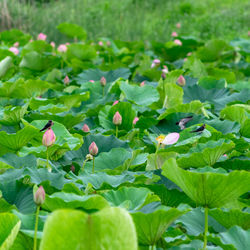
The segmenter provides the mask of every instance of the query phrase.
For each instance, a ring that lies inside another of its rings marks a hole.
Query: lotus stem
[[[33,250],[36,250],[37,248],[37,236],[38,222],[40,207],[41,206],[37,206],[36,213],[35,224],[34,239],[34,245]]]
[[[48,146],[46,151],[47,157],[47,161],[46,164],[48,170],[49,168],[49,162],[48,161],[49,157],[48,150]]]
[[[82,167],[82,171],[84,171],[84,168],[87,161],[87,160],[88,159],[84,160]]]
[[[203,249],[205,250],[207,245],[207,240],[208,226],[208,208],[206,205],[204,209],[205,215],[205,221],[204,236],[204,242]]]
[[[118,125],[116,125],[116,136],[118,139]]]
[[[102,95],[104,98],[104,85],[102,88]]]
[[[93,162],[92,173],[94,173],[94,163],[95,157],[93,155]]]
[[[160,143],[158,143],[156,148],[155,157],[155,169],[158,169],[157,158],[158,151],[159,149]]]

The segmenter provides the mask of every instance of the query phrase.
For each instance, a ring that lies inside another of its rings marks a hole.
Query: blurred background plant
[[[0,0],[0,31],[12,28],[17,28],[29,33],[36,37],[38,33],[42,32],[48,35],[49,40],[60,42],[65,42],[66,38],[60,34],[56,27],[59,23],[66,22],[75,23],[83,27],[87,32],[89,39],[97,39],[101,37],[108,37],[125,41],[142,40],[148,40],[165,41],[169,40],[173,31],[185,36],[194,36],[203,39],[219,38],[229,40],[239,37],[247,37],[250,21],[250,2],[247,0],[205,0],[201,1],[197,0],[123,0],[121,1],[113,0],[9,0]],[[176,23],[181,23],[181,28],[176,28]]]

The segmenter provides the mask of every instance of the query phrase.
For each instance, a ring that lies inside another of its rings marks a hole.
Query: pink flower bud
[[[140,83],[140,87],[143,87],[145,85],[145,81],[144,81]]]
[[[89,82],[94,83],[96,81],[93,80],[89,80]]]
[[[119,101],[118,100],[114,101],[115,102],[111,105],[113,106],[119,103]]]
[[[192,54],[192,52],[188,52],[187,55],[187,56],[191,56]]]
[[[122,118],[119,112],[117,111],[113,117],[113,124],[117,125],[121,125],[122,121]]]
[[[68,76],[66,75],[64,79],[64,84],[67,85],[69,84],[70,80]]]
[[[44,203],[45,199],[45,191],[43,187],[44,186],[40,186],[35,193],[33,198],[35,203],[36,203],[37,206],[40,206]]]
[[[185,82],[185,78],[181,75],[181,77],[180,75],[177,81],[177,83],[181,86],[185,86],[186,80]]]
[[[106,85],[106,79],[103,75],[103,77],[101,77],[100,82],[103,87]]]
[[[70,169],[74,174],[75,170],[75,166],[73,165],[71,165]]]
[[[19,53],[19,50],[15,47],[10,47],[9,50],[10,51],[16,55],[20,54]]]
[[[90,130],[87,124],[84,124],[82,128],[82,131],[86,132],[86,133],[90,131]]]
[[[160,65],[160,60],[158,59],[154,59],[151,65],[151,69],[152,68],[156,67]]]
[[[18,46],[19,48],[19,42],[15,42],[13,46],[17,48]]]
[[[52,41],[50,44],[54,49],[55,47],[55,42]]]
[[[71,44],[68,42],[64,44],[66,45],[66,46]]]
[[[92,142],[89,147],[89,153],[93,156],[97,155],[98,153],[98,148],[95,142]]]
[[[164,65],[162,71],[165,75],[166,74],[169,72],[167,67],[168,66]]]
[[[177,142],[180,136],[179,133],[171,133],[167,135],[162,142],[162,144],[167,145],[171,145]]]
[[[137,118],[136,116],[133,121],[134,126],[139,120],[138,116]]]
[[[174,42],[176,45],[181,46],[182,46],[182,42],[178,39],[175,39]]]
[[[48,147],[54,144],[56,140],[56,137],[52,129],[50,128],[44,133],[43,137],[42,142],[44,146]]]
[[[38,33],[37,40],[44,40],[45,41],[47,37],[48,36],[42,33],[40,33],[39,35]]]
[[[99,46],[103,46],[103,42],[101,41],[99,41],[98,44]]]
[[[179,28],[177,29],[181,28],[181,23],[177,23],[176,26],[176,28]]]
[[[161,74],[162,79],[165,79],[166,78],[166,74],[164,73]]]
[[[250,31],[248,31],[248,36],[250,36]]]
[[[60,44],[62,45],[59,45],[57,49],[58,51],[63,53],[67,51],[67,46],[64,44]]]
[[[33,42],[33,39],[30,39],[29,42]]]
[[[177,37],[178,36],[177,32],[172,32],[171,36],[173,37]]]
[[[111,42],[110,41],[106,41],[108,42],[106,43],[108,47],[111,46]]]
[[[187,58],[184,58],[183,61],[186,62],[187,60]]]

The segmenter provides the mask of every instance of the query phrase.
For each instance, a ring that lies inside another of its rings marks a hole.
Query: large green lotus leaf
[[[113,148],[108,152],[104,152],[100,153],[96,158],[95,156],[95,171],[100,171],[110,169],[114,169],[117,167],[122,166],[127,159],[131,158],[132,154],[131,152],[123,148]],[[92,161],[88,161],[90,162],[87,162],[84,168],[85,168],[87,172],[91,172],[92,170],[92,165],[93,165]]]
[[[0,62],[0,79],[5,76],[5,75],[9,69],[13,66],[12,59],[12,57],[8,56],[6,57],[2,60]]]
[[[152,195],[152,193],[149,189],[140,187],[141,188],[129,187],[123,187],[117,190],[111,190],[107,192],[101,194],[110,204],[112,206],[117,206],[125,208],[128,210],[137,210],[141,208],[146,201],[148,197]]]
[[[219,209],[211,209],[213,210],[209,210],[209,215],[213,217],[215,219],[222,225],[227,228],[237,225],[241,227],[245,230],[246,230],[250,229],[250,213],[242,211],[238,209],[225,210]]]
[[[118,208],[106,208],[98,212],[90,215],[80,211],[70,210],[58,210],[52,213],[48,218],[45,224],[44,229],[43,238],[40,246],[40,250],[50,250],[59,249],[64,250],[73,249],[86,250],[84,249],[93,250],[99,249],[120,250],[137,250],[137,243],[136,230],[131,217],[124,209]]]
[[[184,170],[178,167],[175,159],[171,158],[166,161],[162,168],[163,170],[162,174],[168,178],[180,187],[191,199],[195,201],[197,205],[203,206],[207,206],[210,208],[215,208],[224,206],[238,198],[241,195],[249,191],[250,187],[250,173],[243,171],[233,171],[228,174],[213,173],[209,172],[201,173],[197,173]]]
[[[219,139],[218,141],[212,141],[212,140],[205,143],[199,143],[194,147],[190,149],[188,153],[184,154],[182,154],[178,157],[180,157],[177,161],[179,166],[183,168],[192,167],[200,167],[208,165],[211,166],[216,163],[219,158],[228,151],[233,149],[235,145],[232,141],[223,139]]]
[[[18,41],[22,45],[27,43],[31,38],[31,36],[27,34],[26,34],[21,31],[17,29],[9,29],[11,30],[6,30],[1,32],[0,35],[0,40],[7,44],[11,45],[11,46],[16,42]]]
[[[21,78],[14,82],[5,82],[0,88],[0,96],[4,97],[17,98],[22,99],[34,97],[39,96],[46,92],[48,89],[52,87],[52,85],[45,81],[39,80],[40,79],[34,80],[35,79],[26,80],[25,82],[25,80]]]
[[[77,76],[76,80],[78,84],[81,84],[90,80],[98,81],[102,78],[100,77],[105,77],[107,82],[107,83],[112,82],[113,82],[119,78],[121,78],[128,79],[130,75],[131,74],[129,69],[125,68],[121,68],[114,70],[108,71],[106,72],[96,68],[97,69],[90,69],[86,70]]]
[[[250,242],[250,230],[248,230],[246,231],[241,228],[237,226],[235,226],[231,228],[226,232],[220,233],[219,235],[221,239],[221,241],[225,244],[232,244],[238,250],[245,250],[249,248]]]
[[[83,61],[87,61],[91,60],[95,58],[97,54],[95,49],[94,46],[93,46],[86,44],[78,44],[74,43],[67,46],[67,57],[70,59],[75,58]]]
[[[213,165],[214,168],[223,168],[229,170],[227,169],[236,170],[249,170],[249,162],[250,158],[242,156],[243,157],[235,157],[228,159],[224,161],[220,161]]]
[[[22,68],[26,68],[35,71],[43,71],[45,68],[45,61],[41,54],[38,53],[34,51],[33,51],[26,54],[25,55],[19,65]]]
[[[0,216],[0,249],[2,250],[9,249],[13,243],[17,235],[20,228],[21,222],[18,218],[18,217],[13,214],[7,213],[1,213]]]
[[[57,209],[64,208],[73,208],[82,209],[86,211],[89,211],[100,210],[106,207],[110,207],[108,203],[102,196],[98,195],[86,195],[82,196],[71,193],[57,192],[59,193],[54,193],[51,195],[46,195],[45,202],[42,206],[45,209],[49,211],[53,211]]]
[[[132,129],[133,123],[133,119],[134,119],[136,115],[134,109],[133,111],[132,106],[130,103],[126,102],[121,102],[113,106],[105,106],[99,113],[99,121],[101,126],[106,129],[115,129],[116,126],[113,123],[113,117],[117,111],[119,112],[122,117],[122,124],[118,126],[119,130],[123,130],[130,131],[128,130]]]
[[[30,42],[25,45],[21,51],[22,55],[24,55],[30,52],[34,51],[40,53],[40,54],[45,53],[51,53],[53,48],[52,47],[50,44],[45,41],[41,40],[36,40],[31,42]]]
[[[199,77],[207,76],[207,73],[205,65],[200,60],[196,58],[191,56],[192,57],[188,57],[188,58],[185,62],[183,66],[183,68],[189,71],[191,75],[192,76],[196,78],[201,78]]]
[[[241,81],[243,80],[239,81],[235,82],[237,83],[229,84],[228,87],[236,90],[240,92],[241,91],[245,89],[250,89],[250,85],[248,81]]]
[[[19,124],[21,120],[25,114],[27,110],[28,105],[25,105],[21,107],[20,106],[12,107],[10,107],[3,109],[0,108],[0,124],[8,126],[15,125]]]
[[[142,87],[135,85],[128,84],[127,82],[122,82],[122,83],[120,87],[123,92],[128,100],[132,101],[139,105],[148,106],[159,99],[159,94],[157,90],[153,87],[149,85],[146,85]]]
[[[147,211],[147,205],[139,211],[131,213],[133,220],[135,224],[139,243],[143,245],[155,245],[165,232],[168,227],[180,216],[186,213],[189,209],[179,208],[173,208],[162,206],[159,207],[153,211]]]
[[[225,79],[222,79],[218,80],[212,77],[208,76],[204,77],[203,77],[199,79],[198,84],[200,86],[206,89],[211,89],[215,88],[220,89],[225,88],[227,87],[227,83]]]
[[[223,119],[227,119],[233,121],[235,121],[241,124],[241,126],[240,133],[244,136],[248,138],[250,137],[250,129],[249,131],[250,125],[250,120],[248,112],[250,111],[249,105],[239,105],[235,104],[237,105],[228,106],[221,110],[220,115]]]
[[[68,23],[65,22],[60,24],[57,27],[58,30],[62,33],[69,37],[74,38],[78,38],[82,40],[86,39],[87,35],[86,31],[80,26],[76,24]]]
[[[11,248],[9,249],[12,250],[32,250],[33,248],[33,239],[25,234],[19,231],[19,232]],[[39,243],[39,240],[38,241]]]
[[[163,119],[169,115],[175,113],[187,113],[202,114],[203,112],[203,104],[199,101],[191,101],[190,103],[182,104],[176,106],[172,108],[170,108],[165,111],[158,117],[158,120],[162,120]]]
[[[211,68],[207,68],[207,71],[210,76],[212,76],[218,80],[222,78],[227,79],[225,80],[229,83],[233,83],[237,80],[236,79],[235,73],[230,71],[226,69],[217,68],[213,67],[209,67]]]
[[[238,133],[240,129],[240,124],[236,122],[233,122],[228,120],[224,120],[222,121],[218,119],[214,119],[206,121],[206,125],[207,124],[211,126],[217,130],[223,133],[224,134],[234,133]]]

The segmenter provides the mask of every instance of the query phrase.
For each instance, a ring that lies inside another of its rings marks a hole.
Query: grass
[[[180,35],[200,37],[203,40],[215,38],[219,38],[229,40],[239,37],[247,37],[247,33],[249,28],[250,4],[249,0],[205,0],[201,1],[197,0],[124,0],[120,1],[116,0],[52,0],[48,3],[34,4],[32,0],[0,0],[2,4],[7,1],[7,7],[0,12],[0,17],[2,25],[1,29],[12,28],[18,28],[35,36],[41,32],[47,34],[49,39],[58,42],[63,42],[67,39],[56,30],[56,26],[62,22],[71,22],[83,26],[86,30],[90,39],[97,39],[101,37],[108,37],[125,41],[140,40],[147,40],[166,41],[170,39],[172,31],[177,31]],[[183,25],[178,31],[175,26],[178,21]]]

